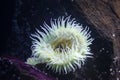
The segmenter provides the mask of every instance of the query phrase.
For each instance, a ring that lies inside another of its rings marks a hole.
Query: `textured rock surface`
[[[119,73],[120,69],[120,0],[75,0],[75,3],[77,4],[74,5],[83,16],[83,17],[87,22],[89,24],[94,26],[94,27],[99,33],[102,37],[104,37],[109,40],[113,42],[114,55],[113,60],[114,58],[113,64],[115,67],[114,66],[116,77],[120,79],[120,71]]]

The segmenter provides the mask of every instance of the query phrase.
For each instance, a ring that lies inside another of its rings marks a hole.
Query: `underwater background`
[[[1,10],[0,35],[1,36],[0,43],[0,80],[38,80],[31,76],[27,75],[30,72],[25,72],[19,68],[18,67],[20,66],[21,62],[25,62],[28,57],[30,57],[31,53],[32,53],[31,48],[32,42],[31,44],[30,34],[35,32],[35,28],[41,30],[40,25],[42,25],[45,21],[48,25],[49,24],[51,23],[49,22],[51,18],[56,19],[60,16],[66,16],[66,17],[71,15],[71,17],[76,19],[77,22],[82,24],[84,27],[87,26],[89,27],[92,33],[91,34],[92,38],[94,38],[93,44],[89,47],[91,47],[91,51],[93,54],[93,58],[87,59],[86,63],[82,67],[81,69],[77,69],[74,73],[70,73],[66,75],[62,75],[56,74],[50,70],[46,70],[45,68],[45,64],[42,64],[36,65],[37,69],[38,69],[43,72],[56,79],[57,80],[110,80],[110,66],[112,61],[111,56],[113,53],[112,43],[109,41],[101,37],[97,32],[92,26],[87,24],[80,14],[72,4],[74,4],[74,0],[5,0],[0,2]],[[39,74],[39,73],[35,71],[34,75]],[[29,69],[29,68],[25,66],[25,69]],[[8,57],[5,60],[4,57]],[[13,64],[10,63],[12,60]],[[11,61],[8,60],[10,59]],[[27,64],[22,64],[25,65]]]

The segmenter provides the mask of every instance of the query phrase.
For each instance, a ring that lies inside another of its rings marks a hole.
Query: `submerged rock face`
[[[109,41],[111,41],[113,44],[112,48],[113,48],[114,55],[113,56],[113,60],[114,60],[112,64],[113,69],[111,70],[113,70],[112,74],[115,73],[114,75],[115,79],[119,79],[120,79],[120,72],[119,74],[120,68],[120,0],[75,0],[75,2],[74,7],[75,5],[77,9],[84,18],[86,22],[93,26],[96,30],[101,36]],[[114,80],[114,79],[112,76],[113,80]]]
[[[0,61],[0,66],[1,64],[0,69],[0,80],[55,80],[55,78],[53,78],[42,72],[36,69],[29,65],[28,65],[21,61],[16,59],[10,58],[1,58]]]

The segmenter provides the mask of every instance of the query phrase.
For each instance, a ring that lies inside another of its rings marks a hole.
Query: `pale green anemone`
[[[32,34],[32,45],[31,47],[32,51],[32,55],[31,57],[27,59],[27,63],[33,65],[35,65],[41,63],[46,63],[46,65],[47,67],[52,69],[53,71],[62,74],[60,73],[66,74],[72,71],[74,71],[78,68],[81,68],[81,65],[84,64],[85,60],[87,57],[91,57],[91,54],[89,45],[92,43],[93,39],[91,38],[89,28],[84,28],[80,25],[77,23],[76,23],[75,19],[70,19],[70,17],[64,18],[65,17],[60,17],[56,20],[51,20],[51,24],[49,27],[45,22],[44,25],[42,28],[43,29],[45,33],[42,32],[37,29],[35,34]]]

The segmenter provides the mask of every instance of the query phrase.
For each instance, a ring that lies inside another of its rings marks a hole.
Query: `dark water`
[[[84,25],[85,27],[85,25],[89,26],[89,27],[92,32],[91,34],[94,39],[93,43],[91,46],[91,51],[93,54],[93,58],[91,59],[87,59],[86,64],[82,68],[77,70],[75,73],[71,73],[67,75],[61,75],[55,74],[51,71],[44,70],[45,71],[49,74],[54,77],[58,77],[59,80],[111,80],[109,79],[110,73],[110,68],[111,60],[112,62],[111,56],[113,53],[112,43],[110,41],[103,39],[105,38],[100,37],[96,30],[91,26],[93,25],[88,25],[82,17],[81,15],[76,9],[73,5],[74,4],[75,4],[74,0],[6,0],[0,2],[1,10],[1,15],[0,36],[1,36],[0,43],[0,56],[12,56],[20,59],[24,61],[26,61],[26,60],[31,54],[30,45],[31,47],[31,41],[30,37],[29,37],[31,33],[34,33],[35,29],[36,28],[41,29],[39,26],[43,24],[44,21],[49,24],[51,22],[49,22],[51,18],[56,19],[60,16],[70,16],[70,14],[72,18],[76,18],[76,21]],[[42,67],[39,69],[43,70],[43,68]],[[6,76],[9,76],[8,72]],[[0,73],[1,75],[1,71]]]

